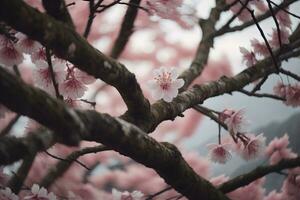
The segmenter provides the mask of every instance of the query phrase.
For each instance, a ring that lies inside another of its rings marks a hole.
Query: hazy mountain
[[[267,143],[271,141],[274,137],[280,137],[284,135],[286,133],[288,133],[289,137],[290,145],[289,145],[292,150],[297,153],[300,154],[300,142],[299,138],[300,134],[300,113],[299,113],[290,117],[286,120],[284,122],[278,123],[271,123],[268,125],[264,127],[259,128],[256,132],[259,133],[259,132],[263,132],[267,139]],[[233,177],[248,172],[252,170],[257,166],[261,165],[263,163],[268,163],[264,160],[262,159],[257,161],[249,162],[240,165],[240,167],[235,170],[231,175]],[[267,191],[269,191],[275,188],[277,189],[281,187],[282,180],[284,179],[283,175],[278,174],[274,173],[267,176],[267,179],[265,184]]]

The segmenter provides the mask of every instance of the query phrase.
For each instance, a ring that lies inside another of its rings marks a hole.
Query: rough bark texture
[[[45,46],[51,49],[59,57],[68,60],[82,70],[100,79],[113,86],[118,90],[125,102],[131,115],[137,118],[142,118],[146,116],[149,111],[150,104],[143,94],[134,74],[128,71],[125,66],[113,59],[105,55],[93,47],[83,38],[71,28],[67,25],[58,21],[51,17],[41,13],[37,10],[29,6],[22,1],[16,0],[2,0],[0,3],[0,20],[4,21],[15,29],[29,35],[31,38],[40,42]]]

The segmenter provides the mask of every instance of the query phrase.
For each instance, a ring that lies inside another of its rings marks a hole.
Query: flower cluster
[[[245,126],[248,122],[244,116],[244,110],[237,110],[237,111],[230,109],[226,109],[219,114],[219,118],[220,122],[225,124],[230,134],[233,139],[234,143],[230,142],[224,143],[222,144],[220,139],[219,144],[212,144],[208,145],[209,151],[209,156],[212,161],[218,163],[224,164],[232,157],[231,154],[234,151],[244,159],[247,160],[254,159],[262,155],[264,151],[265,147],[265,138],[262,134],[256,135],[247,133],[243,133]]]
[[[281,10],[275,14],[276,19],[279,25],[279,29],[273,28],[272,32],[269,36],[268,43],[272,49],[278,49],[282,45],[289,44],[289,39],[291,27],[291,21],[290,16],[285,10]],[[248,50],[244,47],[240,47],[240,51],[243,56],[243,62],[245,62],[246,66],[249,67],[253,66],[258,61],[258,57],[263,58],[270,56],[270,51],[267,47],[266,43],[259,40],[255,38],[250,41],[251,43],[252,50]],[[264,1],[260,0],[253,0],[255,1],[250,1],[248,6],[257,11],[265,13],[268,9]],[[237,17],[242,21],[247,21],[252,18],[248,10],[244,9]],[[241,3],[237,2],[229,9],[235,14],[239,13],[242,7]],[[234,0],[226,0],[226,3],[229,4],[234,3]],[[243,0],[243,3],[246,3],[248,1]],[[280,34],[280,40],[278,36]],[[280,33],[278,35],[278,30]]]
[[[12,38],[5,37],[7,36],[0,35],[0,63],[1,63],[8,67],[22,63],[24,58],[23,53],[30,55],[31,61],[35,64],[35,68],[33,70],[33,79],[36,86],[44,90],[48,93],[52,95],[56,95],[55,84],[53,83],[53,79],[57,85],[57,89],[59,93],[69,105],[80,105],[77,103],[73,103],[75,102],[84,95],[87,89],[87,85],[92,84],[95,80],[93,77],[84,72],[80,70],[75,66],[56,57],[52,55],[51,61],[47,60],[46,52],[45,48],[41,44],[37,42],[32,40],[25,35],[21,33],[12,33]],[[69,45],[75,49],[74,45]],[[49,65],[50,61],[52,70]]]
[[[278,84],[274,86],[273,90],[276,95],[285,99],[284,103],[289,106],[295,107],[300,106],[300,85],[298,84],[290,85],[286,85],[280,82]]]

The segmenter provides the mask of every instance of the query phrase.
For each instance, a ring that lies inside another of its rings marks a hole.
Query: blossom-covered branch
[[[8,73],[2,68],[0,68],[0,88],[3,93],[0,98],[0,102],[9,108],[14,111],[30,117],[36,120],[54,131],[55,136],[59,138],[59,143],[70,144],[70,136],[79,140],[87,140],[101,143],[112,149],[137,161],[148,167],[153,169],[171,186],[176,190],[188,198],[193,199],[204,198],[208,200],[219,199],[229,199],[213,187],[209,182],[197,175],[191,167],[186,163],[181,154],[175,146],[168,143],[159,143],[135,126],[121,119],[112,117],[107,114],[101,114],[94,111],[82,111],[70,109],[62,102],[53,98],[42,91],[25,84],[19,79]],[[16,143],[13,138],[8,138],[3,142],[3,151],[7,155],[6,150],[18,147],[14,145],[24,144],[19,138]],[[85,132],[80,131],[70,130],[70,127],[81,127],[77,124],[84,124]],[[14,160],[9,158],[9,161],[15,161],[19,159],[23,156],[23,152],[18,152]],[[40,101],[47,102],[43,107],[43,112],[38,112]],[[26,107],[18,104],[19,95],[23,96],[22,101]],[[70,119],[69,113],[72,113],[72,117],[76,116],[77,120]],[[68,120],[61,121],[61,116]],[[58,120],[61,123],[51,123]],[[52,112],[53,109],[57,109],[57,112]],[[60,137],[64,133],[64,137]]]
[[[140,118],[146,116],[149,111],[149,102],[144,96],[134,74],[130,73],[125,66],[111,58],[108,57],[94,48],[84,39],[72,29],[50,17],[32,8],[22,1],[15,0],[11,1],[5,1],[0,2],[0,19],[4,21],[15,29],[25,33],[30,37],[40,42],[45,46],[53,50],[53,51],[58,57],[63,58],[71,62],[79,68],[96,77],[117,88],[127,106],[129,111],[132,115]],[[22,20],[13,20],[17,18]],[[10,11],[14,9],[14,13]]]

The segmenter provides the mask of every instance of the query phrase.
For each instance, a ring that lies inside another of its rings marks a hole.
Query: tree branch
[[[213,37],[210,37],[215,30],[215,26],[220,17],[222,11],[225,6],[225,2],[222,0],[221,1],[217,1],[217,6],[212,9],[208,18],[209,19],[201,19],[199,22],[202,32],[202,38],[199,44],[194,58],[189,68],[183,72],[180,76],[180,78],[183,78],[185,82],[183,87],[180,90],[180,92],[186,90],[193,80],[201,74],[207,62],[209,56],[210,50],[213,46]]]
[[[130,6],[128,6],[128,8],[126,12],[122,23],[121,28],[118,35],[116,40],[114,44],[110,55],[112,56],[110,57],[117,59],[120,55],[124,49],[129,39],[133,32],[135,19],[137,17],[138,11],[139,10],[138,7]],[[130,0],[129,4],[140,5],[141,0]]]
[[[297,157],[297,158],[285,160],[280,161],[278,164],[270,165],[268,166],[258,167],[252,171],[246,174],[241,175],[226,182],[219,186],[218,189],[225,193],[228,193],[234,190],[243,186],[245,186],[254,181],[270,173],[282,171],[281,170],[297,167],[300,166],[300,157]]]
[[[75,161],[81,156],[91,153],[96,153],[109,150],[110,149],[102,145],[97,145],[99,146],[91,147],[87,147],[83,149],[76,151],[75,151],[70,154],[64,159],[60,160],[57,164],[50,169],[46,175],[47,176],[44,176],[39,185],[44,187],[47,188],[51,186],[57,178],[61,177],[69,168],[72,164],[74,160]]]
[[[43,7],[44,7],[48,14],[54,17],[54,18],[67,24],[72,28],[75,29],[71,16],[68,11],[64,0],[42,0]]]
[[[101,114],[93,110],[82,111],[69,108],[62,102],[53,98],[41,90],[28,85],[18,78],[7,72],[2,68],[0,68],[0,89],[2,93],[0,97],[0,102],[7,107],[12,110],[32,118],[36,120],[54,131],[53,134],[58,137],[60,143],[66,144],[70,144],[70,137],[74,137],[79,140],[85,140],[98,142],[124,155],[129,157],[146,166],[153,169],[171,186],[180,193],[190,199],[197,199],[201,198],[209,200],[222,199],[227,200],[229,199],[212,186],[209,182],[197,175],[191,167],[186,162],[176,147],[168,143],[159,143],[137,127],[121,119],[112,117],[107,114]],[[10,152],[14,148],[21,148],[15,145],[22,145],[27,138],[23,139],[8,138],[4,137],[0,141],[0,158],[2,153],[7,156],[11,154],[15,155],[14,159],[8,158],[0,160],[0,164],[5,164],[23,157],[31,146],[38,146],[33,144],[27,145],[22,147],[25,153],[21,152]],[[82,126],[80,124],[84,124],[84,131],[74,131]],[[22,96],[22,104],[18,102],[19,96]],[[45,149],[46,145],[42,145],[37,149]],[[42,110],[39,105],[44,105]]]
[[[253,25],[255,25],[254,19],[250,21],[246,22],[240,25],[239,25],[225,29],[220,29],[215,32],[212,34],[214,37],[222,35],[227,33],[244,30],[244,29]],[[274,13],[275,14],[282,9],[287,7],[293,3],[297,1],[298,0],[285,0],[277,7],[273,9]],[[270,17],[271,16],[271,12],[269,11],[261,15],[256,17],[258,23]]]
[[[93,47],[83,38],[72,29],[57,21],[51,17],[41,13],[28,5],[22,1],[16,0],[2,0],[0,3],[0,19],[4,21],[15,29],[24,33],[36,40],[40,42],[45,46],[49,48],[59,57],[67,60],[71,62],[79,68],[113,86],[118,90],[125,102],[131,115],[137,118],[146,118],[149,112],[150,106],[149,101],[144,97],[141,89],[135,77],[135,75],[128,71],[124,65],[104,55]],[[74,51],[68,51],[71,45],[76,47]]]

